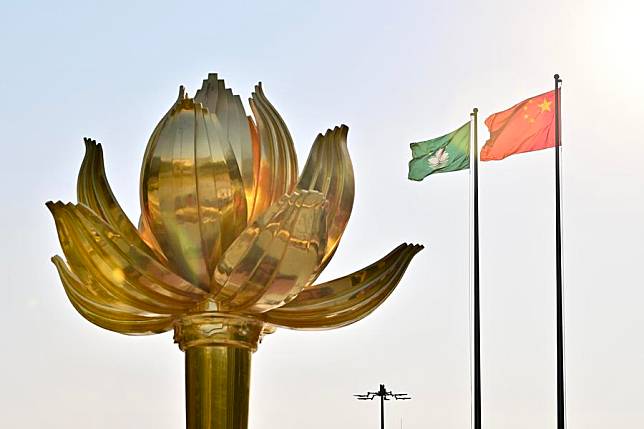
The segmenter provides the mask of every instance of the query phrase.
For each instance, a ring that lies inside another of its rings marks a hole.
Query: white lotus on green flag
[[[470,156],[470,121],[461,126],[461,127],[450,133],[434,139],[410,144],[413,159],[409,163],[409,170],[408,179],[413,180],[420,181],[429,175],[435,173],[456,171],[469,168]]]

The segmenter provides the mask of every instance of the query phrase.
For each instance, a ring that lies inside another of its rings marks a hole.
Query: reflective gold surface
[[[222,346],[206,346],[187,349],[185,353],[186,391],[186,420],[188,428],[247,428],[248,416],[250,382],[251,350],[243,348]]]
[[[423,246],[402,244],[382,259],[371,265],[350,275],[331,281],[312,286],[304,290],[293,300],[287,304],[268,313],[264,319],[268,322],[277,326],[295,329],[325,329],[336,328],[350,324],[368,315],[387,298],[397,285],[414,255],[421,250]],[[324,325],[320,324],[320,320],[325,320]]]
[[[367,317],[393,291],[414,255],[423,246],[402,244],[381,260],[355,273],[323,284],[312,284],[333,256],[349,219],[354,199],[353,169],[347,148],[347,127],[342,125],[317,136],[299,179],[294,145],[285,123],[265,95],[260,83],[249,101],[254,117],[246,116],[241,100],[214,74],[210,74],[192,99],[180,88],[179,97],[152,133],[144,156],[140,182],[141,214],[137,228],[126,216],[113,195],[105,175],[101,145],[86,138],[86,151],[77,182],[78,204],[46,203],[53,214],[66,261],[57,255],[53,260],[72,305],[91,323],[124,334],[149,334],[175,329],[175,340],[186,353],[187,416],[188,428],[246,428],[251,355],[262,336],[280,327],[295,329],[334,329]]]

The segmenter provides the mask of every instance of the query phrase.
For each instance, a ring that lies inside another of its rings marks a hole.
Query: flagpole
[[[473,166],[472,170],[473,174],[473,255],[474,260],[473,267],[473,340],[474,368],[473,372],[474,384],[473,400],[474,416],[474,429],[481,429],[481,375],[480,352],[480,310],[479,287],[479,233],[478,190],[478,141],[477,124],[478,108],[474,108],[471,117],[473,120]]]
[[[556,246],[556,323],[557,363],[557,428],[562,429],[566,428],[565,399],[564,346],[563,293],[562,239],[561,204],[560,154],[561,141],[560,96],[560,89],[562,81],[558,74],[554,74],[555,92],[555,196],[556,200],[555,207],[556,226],[555,224]]]

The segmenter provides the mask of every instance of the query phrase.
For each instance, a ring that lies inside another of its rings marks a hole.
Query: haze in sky
[[[138,180],[143,152],[152,129],[175,100],[180,83],[193,95],[209,72],[217,72],[245,101],[259,80],[290,128],[302,167],[316,134],[341,123],[349,125],[349,146],[357,181],[353,213],[338,251],[320,281],[348,274],[383,256],[402,241],[425,244],[391,298],[365,320],[340,330],[321,332],[278,331],[266,338],[254,355],[249,426],[254,429],[374,428],[379,420],[378,402],[358,402],[351,395],[377,389],[379,384],[412,395],[412,401],[387,402],[388,427],[462,429],[470,426],[469,233],[469,171],[434,175],[419,183],[406,180],[410,143],[442,135],[465,123],[473,106],[480,109],[479,135],[482,143],[488,135],[483,118],[553,87],[553,73],[562,75],[565,300],[568,419],[569,429],[630,429],[644,426],[643,390],[644,328],[642,265],[644,233],[642,109],[644,58],[641,53],[643,5],[639,1],[432,1],[374,1],[138,2],[24,1],[0,6],[1,155],[0,184],[0,321],[3,328],[0,364],[0,426],[7,428],[184,428],[183,356],[169,333],[150,337],[128,337],[100,329],[84,320],[69,303],[49,257],[62,253],[45,200],[75,201],[75,183],[87,135],[103,143],[107,173],[117,198],[132,219],[139,219]],[[480,164],[483,425],[495,429],[544,429],[555,425],[554,151],[550,149]]]

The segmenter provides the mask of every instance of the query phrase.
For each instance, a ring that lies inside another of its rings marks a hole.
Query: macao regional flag
[[[457,129],[445,135],[429,140],[409,144],[412,151],[412,159],[409,163],[409,169],[408,178],[411,180],[420,181],[430,174],[444,172],[456,171],[469,168],[470,146],[470,122],[468,122]]]
[[[504,111],[492,114],[484,121],[490,132],[490,138],[481,149],[480,156],[481,161],[500,160],[514,154],[539,150],[555,146],[555,132],[554,128],[555,120],[555,90],[527,99]]]

